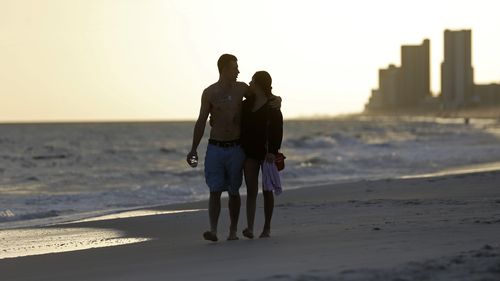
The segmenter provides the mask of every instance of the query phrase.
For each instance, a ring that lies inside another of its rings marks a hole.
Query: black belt
[[[212,139],[209,139],[209,144],[215,145],[221,147],[231,147],[235,146],[240,145],[240,141],[239,139],[235,140],[227,141],[220,141]]]

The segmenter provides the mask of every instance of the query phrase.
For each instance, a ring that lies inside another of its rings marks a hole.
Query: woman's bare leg
[[[246,158],[244,165],[244,169],[245,181],[247,188],[246,210],[247,218],[247,228],[243,231],[243,235],[248,238],[253,238],[254,218],[255,220],[256,203],[258,191],[258,179],[260,167],[260,162],[254,159]]]
[[[261,238],[266,237],[270,237],[271,221],[273,213],[274,205],[274,196],[272,191],[263,191],[264,203],[265,224],[261,235],[260,236]]]

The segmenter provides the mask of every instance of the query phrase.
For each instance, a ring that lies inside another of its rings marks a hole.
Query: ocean
[[[189,168],[184,159],[191,145],[194,122],[164,122],[136,123],[125,123],[0,124],[0,229],[24,226],[34,226],[66,221],[143,207],[202,200],[208,198],[208,190],[204,182],[203,170],[205,149],[209,130],[208,126],[199,148],[200,162],[197,168]],[[285,120],[282,151],[287,157],[285,170],[281,173],[284,192],[288,189],[334,182],[391,178],[431,173],[457,167],[500,161],[500,120],[490,119],[473,119],[467,124],[461,119],[350,116],[325,120]],[[245,194],[244,183],[241,190]]]

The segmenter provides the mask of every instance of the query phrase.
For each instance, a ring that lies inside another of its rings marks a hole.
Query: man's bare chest
[[[241,107],[242,99],[243,95],[237,92],[231,92],[217,91],[219,92],[214,92],[210,100],[210,104],[211,104],[213,110],[218,111],[232,111],[237,110]]]

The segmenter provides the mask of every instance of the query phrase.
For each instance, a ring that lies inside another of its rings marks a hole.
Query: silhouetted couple
[[[272,87],[272,78],[266,71],[259,71],[254,74],[249,85],[236,81],[239,73],[237,59],[234,55],[224,54],[218,59],[219,80],[204,90],[202,95],[200,112],[194,128],[192,147],[187,156],[187,161],[191,166],[195,166],[198,158],[197,149],[203,135],[209,114],[211,127],[209,140],[205,158],[205,179],[210,191],[209,210],[210,230],[203,233],[204,240],[217,241],[217,229],[219,216],[221,208],[221,193],[227,191],[229,195],[229,202],[230,226],[228,240],[238,240],[237,229],[241,203],[239,191],[244,173],[247,190],[247,226],[243,232],[244,236],[251,239],[254,237],[253,231],[257,196],[259,171],[265,160],[269,163],[274,163],[276,154],[281,145],[283,130],[283,118],[280,110],[281,104],[281,98],[274,96],[271,91]],[[274,197],[272,189],[263,191],[264,203],[265,223],[260,237],[270,237],[271,221],[274,205]],[[276,168],[270,172],[278,173]]]

